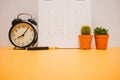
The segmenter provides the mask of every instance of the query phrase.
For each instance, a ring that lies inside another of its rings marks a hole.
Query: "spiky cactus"
[[[86,25],[85,25],[81,27],[81,35],[90,35],[91,34],[91,30],[90,26]]]

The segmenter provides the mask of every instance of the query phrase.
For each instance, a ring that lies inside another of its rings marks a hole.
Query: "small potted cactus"
[[[108,41],[109,36],[108,31],[108,29],[104,28],[101,26],[99,27],[94,28],[94,35],[95,41],[96,49],[107,49]]]
[[[80,50],[81,49],[91,49],[92,37],[91,33],[91,29],[90,26],[86,25],[83,25],[81,28],[81,35],[78,35],[79,41]]]

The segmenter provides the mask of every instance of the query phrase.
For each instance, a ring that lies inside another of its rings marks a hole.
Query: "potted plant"
[[[108,29],[104,28],[101,26],[99,27],[94,28],[94,35],[95,41],[96,49],[107,49],[108,41],[109,36],[108,33]]]
[[[79,43],[80,49],[91,49],[92,37],[91,33],[91,29],[90,26],[86,25],[83,25],[81,28],[81,35],[78,35],[79,39]]]

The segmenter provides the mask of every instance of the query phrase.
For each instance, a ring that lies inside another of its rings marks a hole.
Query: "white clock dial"
[[[10,30],[10,34],[9,37],[12,43],[16,46],[21,47],[25,47],[29,45],[34,41],[35,35],[35,30],[30,24],[26,23],[20,23],[16,25]]]

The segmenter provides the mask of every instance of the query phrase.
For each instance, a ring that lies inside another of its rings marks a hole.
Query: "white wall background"
[[[110,35],[109,42],[109,47],[120,47],[120,25],[119,27],[120,21],[120,0],[91,0],[92,2],[92,7],[91,5],[92,9],[91,10],[92,14],[92,27],[101,26],[108,28],[109,28]],[[38,0],[0,0],[0,47],[10,47],[12,46],[10,42],[9,43],[8,34],[9,29],[11,26],[11,22],[15,17],[16,19],[17,14],[22,13],[20,12],[24,12],[31,13],[33,17],[38,18]],[[94,45],[94,42],[93,43]]]
[[[78,36],[80,33],[80,27],[85,24],[90,25],[91,25],[91,0],[40,0],[39,3],[39,31],[38,46],[56,46],[60,48],[79,48],[79,45]]]
[[[92,12],[91,10],[92,14],[92,27],[101,26],[105,27],[109,29],[109,34],[110,36],[109,41],[109,45],[107,46],[112,47],[120,47],[120,34],[119,36],[120,32],[120,0],[92,0]]]

